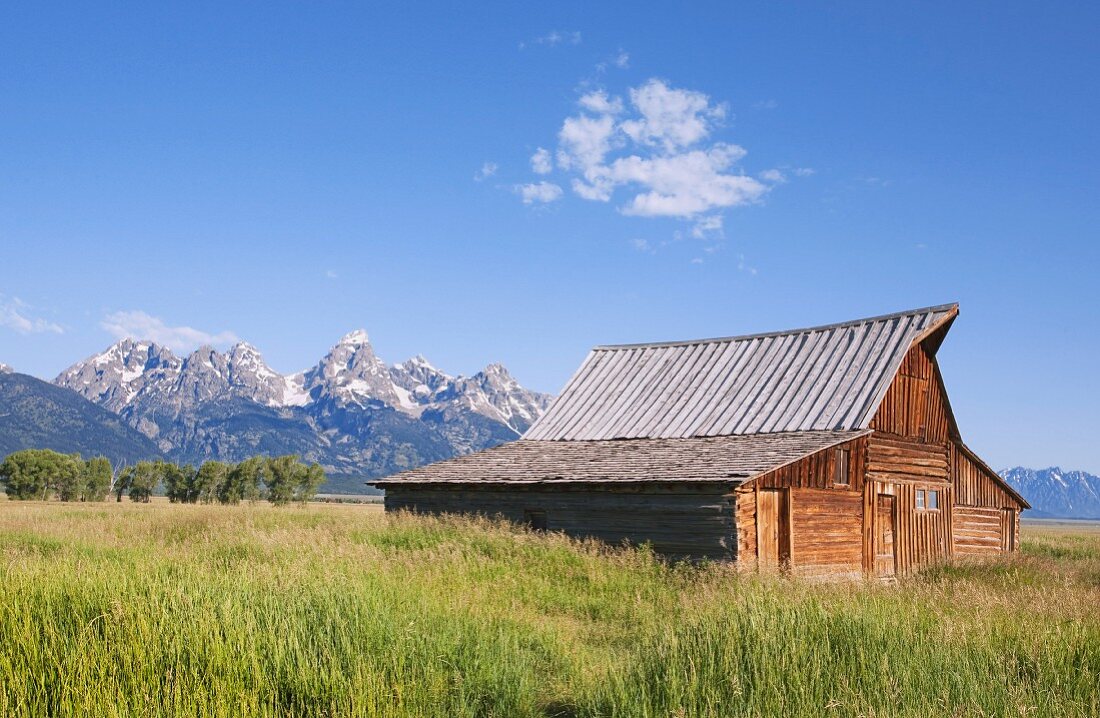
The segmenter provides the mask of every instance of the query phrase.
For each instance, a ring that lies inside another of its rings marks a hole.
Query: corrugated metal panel
[[[955,317],[958,306],[946,305],[827,326],[759,335],[669,343],[596,347],[545,414],[526,432],[525,440],[598,440],[636,438],[677,438],[805,431],[853,430],[866,428],[907,351],[914,342]]]
[[[776,469],[811,454],[870,433],[865,430],[850,432],[807,432],[690,438],[588,441],[550,441],[522,440],[400,473],[371,483],[383,487],[400,484],[537,484],[570,482],[593,483],[682,482],[718,481],[735,484]]]

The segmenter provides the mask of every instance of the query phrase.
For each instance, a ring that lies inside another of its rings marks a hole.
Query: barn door
[[[791,549],[790,532],[789,489],[760,489],[757,498],[757,520],[759,563],[762,569],[778,569],[787,567],[790,562]]]
[[[896,573],[895,530],[895,510],[894,497],[886,494],[878,494],[876,498],[875,511],[875,574],[880,577],[893,577]]]
[[[1010,552],[1015,549],[1015,511],[1010,508],[1001,509],[1001,547],[1003,551]]]

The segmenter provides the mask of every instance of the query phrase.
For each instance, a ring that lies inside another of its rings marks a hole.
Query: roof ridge
[[[957,302],[943,304],[903,311],[823,325],[751,334],[670,341],[599,345],[593,347],[592,351],[610,351],[639,348],[685,346],[697,344],[722,343],[823,331],[916,315],[955,309],[959,306]]]

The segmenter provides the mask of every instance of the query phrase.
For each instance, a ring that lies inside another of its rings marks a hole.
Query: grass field
[[[866,716],[1096,716],[1100,708],[1100,531],[1060,525],[1026,526],[1022,554],[1006,560],[943,566],[895,586],[817,584],[737,575],[724,566],[666,566],[643,550],[613,550],[486,522],[384,515],[378,507],[333,505],[277,509],[268,506],[72,505],[0,502],[0,716],[728,716],[747,715]]]

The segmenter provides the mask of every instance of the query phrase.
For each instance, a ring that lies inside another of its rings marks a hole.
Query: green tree
[[[113,492],[116,496],[116,501],[121,503],[123,494],[128,490],[132,482],[135,471],[135,466],[127,466],[120,469],[112,487]]]
[[[111,488],[112,470],[108,459],[102,456],[89,459],[83,466],[84,480],[84,500],[100,502],[105,500]]]
[[[218,492],[218,499],[221,503],[230,504],[238,504],[243,500],[254,501],[260,498],[260,485],[264,478],[267,465],[267,460],[263,457],[253,457],[229,467],[227,475]]]
[[[217,500],[220,494],[224,492],[223,486],[228,477],[230,465],[217,461],[206,461],[201,465],[196,473],[189,496],[189,501],[193,503],[199,501],[203,503],[212,503]]]
[[[180,466],[167,462],[159,462],[158,467],[161,480],[164,484],[167,497],[172,503],[194,503],[193,494],[196,470],[190,465]]]
[[[79,454],[72,454],[67,456],[57,455],[63,458],[55,460],[52,479],[52,487],[56,490],[59,500],[67,502],[82,500],[85,492],[84,463]]]
[[[308,466],[302,465],[302,471],[298,482],[296,499],[303,504],[311,500],[316,494],[319,488],[327,479],[323,469],[319,464],[315,463]]]
[[[288,504],[294,498],[296,485],[298,481],[297,468],[299,464],[297,455],[285,455],[268,459],[265,480],[268,501],[277,506]]]
[[[267,490],[267,497],[274,505],[285,505],[293,501],[306,502],[315,495],[318,488],[326,479],[323,470],[318,464],[306,465],[300,462],[298,455],[285,455],[267,459],[267,470],[264,478]]]
[[[129,483],[128,492],[131,500],[135,502],[149,503],[153,492],[160,481],[161,476],[159,462],[143,461],[133,465]]]
[[[10,498],[22,500],[47,500],[53,490],[65,490],[65,497],[70,497],[72,489],[80,483],[79,476],[82,467],[76,458],[48,450],[31,449],[15,452],[9,455],[0,466],[0,482],[4,485],[5,491]],[[78,499],[80,492],[75,494]]]

